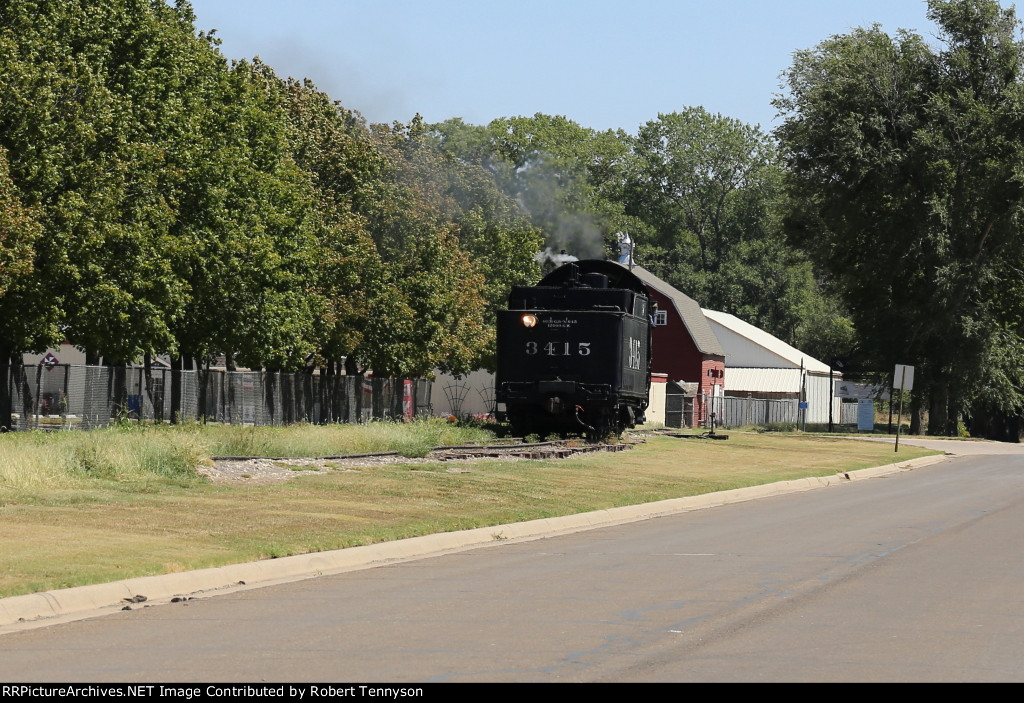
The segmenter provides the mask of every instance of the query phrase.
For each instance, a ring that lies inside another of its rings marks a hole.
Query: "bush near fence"
[[[148,376],[144,368],[60,365],[18,366],[9,367],[8,384],[15,430],[46,429],[88,429],[106,426],[116,421],[170,421],[176,411],[180,418],[231,424],[276,425],[304,422],[316,424],[361,422],[430,415],[430,380],[274,372],[152,369]],[[406,403],[406,380],[411,384],[411,403]]]

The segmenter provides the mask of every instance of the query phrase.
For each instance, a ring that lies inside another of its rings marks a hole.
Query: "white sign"
[[[913,390],[914,366],[897,364],[895,367],[893,388],[897,390]]]

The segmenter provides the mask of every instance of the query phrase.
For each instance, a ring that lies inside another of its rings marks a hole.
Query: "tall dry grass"
[[[17,490],[79,487],[98,480],[132,483],[155,481],[186,484],[197,478],[196,469],[205,458],[204,448],[197,435],[187,433],[109,428],[87,432],[40,432],[10,433],[0,436],[0,489]]]
[[[281,427],[253,427],[193,424],[183,426],[130,424],[93,431],[8,433],[0,436],[0,491],[17,493],[80,487],[97,480],[131,484],[157,482],[186,485],[198,478],[196,468],[213,456],[306,457],[394,451],[406,456],[423,456],[434,446],[490,441],[494,435],[479,428],[462,427],[439,420],[426,420],[406,424],[378,422],[361,425],[296,425]]]
[[[479,428],[461,426],[438,419],[430,419],[407,423],[375,422],[364,424],[339,424],[322,426],[303,424],[280,427],[205,426],[199,432],[210,456],[250,456],[295,457],[326,456],[393,451],[408,457],[424,456],[432,447],[459,444],[487,442],[494,440],[493,434]]]

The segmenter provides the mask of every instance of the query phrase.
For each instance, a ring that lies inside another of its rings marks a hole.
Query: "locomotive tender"
[[[536,286],[514,286],[510,292],[508,310],[498,312],[496,392],[499,420],[507,420],[516,434],[578,433],[596,441],[643,422],[650,386],[651,335],[650,300],[644,283],[624,266],[611,261],[583,260],[563,265],[543,278]]]

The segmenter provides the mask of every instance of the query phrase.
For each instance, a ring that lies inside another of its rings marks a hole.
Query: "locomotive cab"
[[[566,264],[542,279],[537,286],[514,286],[510,294],[508,310],[498,312],[496,395],[499,411],[521,437],[533,433],[580,433],[595,438],[619,433],[644,421],[650,382],[650,341],[649,298],[642,282],[621,265],[611,262],[591,260]]]

